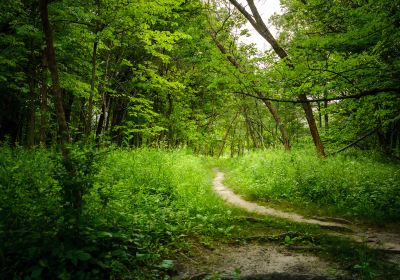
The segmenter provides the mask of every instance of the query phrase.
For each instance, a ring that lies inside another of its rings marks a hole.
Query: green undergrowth
[[[182,254],[190,254],[192,244],[211,247],[215,244],[247,241],[260,236],[270,236],[269,240],[286,246],[312,242],[325,248],[333,248],[343,245],[341,250],[346,250],[347,243],[332,241],[322,243],[317,237],[323,232],[318,227],[274,218],[252,215],[228,205],[211,190],[213,177],[212,167],[223,162],[196,156],[185,150],[175,151],[147,149],[116,149],[98,150],[88,146],[70,147],[71,162],[76,168],[76,176],[70,176],[59,153],[40,148],[30,150],[19,147],[12,148],[5,145],[0,147],[0,279],[169,279],[173,275],[175,262],[184,261]],[[248,186],[263,188],[261,182],[269,176],[260,177],[265,171],[264,166],[274,159],[277,166],[284,166],[286,161],[295,162],[299,156],[279,153],[257,153],[224,162],[224,168],[231,171],[229,178],[232,186],[237,185],[244,194]],[[363,255],[359,254],[349,258],[348,262],[354,271],[360,275],[371,268],[378,273],[383,274],[375,260],[363,261]],[[81,211],[77,212],[71,205],[71,191],[78,188],[82,197]],[[335,260],[334,248],[326,254]],[[316,160],[309,157],[307,167]],[[256,192],[253,197],[262,197],[262,192]],[[257,182],[253,174],[260,174]],[[308,201],[304,197],[299,202]],[[393,178],[385,173],[387,179]]]
[[[227,173],[226,183],[236,191],[249,199],[264,202],[285,208],[292,208],[305,214],[336,215],[372,222],[394,221],[400,219],[400,164],[395,162],[386,162],[380,159],[378,155],[369,153],[351,152],[323,159],[316,156],[312,150],[293,151],[289,153],[282,151],[271,151],[253,152],[241,157],[223,160],[219,162]]]
[[[74,178],[69,177],[59,154],[40,148],[32,150],[2,146],[0,153],[0,279],[142,279],[161,278],[168,274],[174,264],[168,259],[178,251],[190,246],[189,242],[192,236],[207,236],[215,238],[227,238],[236,230],[233,218],[235,211],[230,209],[210,190],[213,173],[204,163],[202,159],[184,151],[160,151],[148,149],[131,150],[121,149],[99,151],[86,147],[71,148],[72,161],[78,171]],[[78,186],[82,193],[82,212],[78,215],[71,213],[69,189]]]

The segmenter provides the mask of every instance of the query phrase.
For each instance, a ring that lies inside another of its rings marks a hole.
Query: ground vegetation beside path
[[[194,155],[189,151],[179,151],[147,149],[118,149],[96,150],[89,147],[68,147],[77,172],[76,177],[71,177],[63,164],[63,158],[58,154],[42,148],[28,149],[3,145],[0,149],[0,279],[225,279],[397,279],[400,274],[398,254],[369,246],[365,237],[361,236],[359,241],[348,236],[357,234],[353,227],[360,225],[357,219],[345,218],[321,221],[302,212],[298,212],[295,220],[288,219],[288,210],[278,206],[285,201],[270,201],[271,205],[267,208],[261,194],[250,201],[246,195],[233,183],[236,176],[235,169],[223,161]],[[252,212],[226,201],[213,190],[213,180],[220,189],[228,186],[233,190],[221,189],[224,193],[243,195],[241,203],[263,211]],[[77,188],[82,191],[80,212],[66,203],[72,193],[64,191]],[[387,232],[386,241],[379,234],[377,243],[393,241],[396,245],[396,232],[386,227],[380,234]],[[212,166],[220,166],[227,176],[223,182],[221,172],[216,178]],[[241,172],[239,178],[246,179],[249,174]],[[369,233],[368,239],[375,238]]]
[[[284,234],[283,242],[274,243],[280,237],[264,236],[260,231],[257,235],[244,237],[245,242],[239,242],[221,243],[211,248],[197,247],[189,265],[182,266],[180,278],[187,279],[373,279],[378,278],[378,274],[374,274],[373,270],[366,269],[361,275],[352,274],[340,261],[328,260],[323,246],[305,242],[301,236],[290,237]],[[213,182],[213,190],[230,205],[258,215],[273,217],[299,223],[321,227],[324,231],[323,235],[345,238],[362,246],[366,252],[370,250],[382,252],[390,263],[400,265],[399,256],[399,235],[370,228],[359,227],[346,219],[329,217],[319,217],[307,218],[299,214],[283,211],[253,202],[247,201],[223,184],[224,174],[218,169],[214,169],[215,175]],[[248,216],[246,220],[252,223],[263,223],[262,219]],[[303,241],[298,245],[298,240]]]

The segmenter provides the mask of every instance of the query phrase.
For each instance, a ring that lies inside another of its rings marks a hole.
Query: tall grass
[[[314,209],[323,207],[331,214],[339,214],[349,217],[358,217],[370,220],[398,220],[400,216],[400,165],[397,163],[383,162],[374,154],[352,152],[322,159],[316,156],[312,150],[295,151],[288,153],[281,151],[271,150],[263,152],[254,152],[241,157],[225,160],[224,165],[226,169],[230,171],[229,175],[230,184],[239,192],[252,199],[272,201],[288,202],[295,206],[302,208]]]
[[[76,178],[68,178],[58,154],[43,149],[29,150],[4,146],[0,150],[0,279],[36,279],[51,278],[70,279],[127,278],[162,278],[162,274],[167,272],[172,264],[165,258],[184,246],[190,236],[203,235],[220,236],[229,234],[232,229],[230,221],[230,211],[226,209],[220,199],[210,191],[213,174],[210,169],[203,164],[202,160],[184,151],[161,151],[146,149],[135,150],[121,149],[99,152],[76,148],[72,150],[75,164],[78,168]],[[63,188],[70,185],[69,180],[84,186],[82,213],[79,222],[79,233],[72,232],[68,229],[73,225],[64,211],[65,203]]]

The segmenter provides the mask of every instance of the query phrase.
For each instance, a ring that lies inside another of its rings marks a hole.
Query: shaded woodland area
[[[1,32],[1,123],[0,134],[2,141],[27,146],[52,146],[60,140],[60,130],[66,130],[72,142],[78,141],[139,147],[189,147],[202,154],[217,155],[226,152],[234,154],[253,149],[275,147],[283,143],[289,148],[290,144],[306,142],[311,138],[305,123],[307,119],[321,154],[352,143],[366,135],[357,145],[361,148],[376,148],[392,155],[398,155],[399,147],[399,22],[397,1],[338,1],[327,4],[323,1],[283,1],[284,15],[275,17],[273,23],[280,31],[278,38],[273,38],[264,21],[248,8],[240,13],[242,7],[237,1],[211,1],[204,3],[197,1],[134,1],[98,1],[52,1],[49,6],[48,35],[54,38],[46,44],[38,1],[2,1]],[[236,30],[245,23],[246,17],[274,48],[261,55],[253,46],[240,45]],[[56,61],[48,58],[49,49],[54,48]],[[53,76],[55,65],[59,81],[57,86]]]
[[[128,279],[169,277],[172,263],[168,258],[187,249],[193,240],[207,235],[227,239],[234,227],[241,227],[224,204],[210,193],[211,165],[222,165],[235,176],[247,179],[237,190],[255,199],[283,201],[312,211],[311,204],[328,208],[336,214],[369,222],[392,222],[399,219],[400,184],[398,164],[400,153],[400,0],[281,0],[282,14],[273,16],[269,22],[263,17],[259,1],[213,0],[88,0],[1,0],[0,5],[0,265],[0,278],[15,279]],[[250,23],[271,48],[261,53],[254,44],[243,44],[240,38],[247,35],[245,23]],[[266,168],[265,162],[274,162],[276,168]],[[275,37],[268,26],[273,26],[279,31]],[[263,155],[264,150],[275,151],[276,155]],[[240,186],[240,179],[231,179]],[[336,179],[340,171],[344,178]],[[178,236],[191,237],[183,241]],[[285,226],[274,224],[280,230]]]

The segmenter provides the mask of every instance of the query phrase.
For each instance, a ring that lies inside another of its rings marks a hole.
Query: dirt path
[[[268,207],[259,205],[256,203],[247,201],[238,195],[237,195],[231,190],[222,183],[224,178],[224,173],[217,171],[216,175],[213,182],[214,190],[223,198],[228,202],[246,210],[252,212],[259,214],[272,216],[280,218],[286,219],[297,222],[312,224],[320,225],[321,227],[342,229],[351,230],[350,228],[342,224],[333,222],[327,222],[315,219],[308,219],[298,214],[285,212]]]
[[[224,245],[220,244],[217,249],[211,250],[199,247],[194,249],[194,259],[187,257],[188,261],[179,267],[180,273],[177,279],[270,279],[321,280],[352,279],[336,264],[326,262],[316,256],[309,254],[290,251],[283,247],[272,244],[264,244]]]
[[[176,267],[179,272],[174,279],[188,279],[192,280],[203,279],[270,279],[305,280],[334,280],[355,279],[347,269],[341,268],[339,264],[326,261],[309,252],[294,251],[289,247],[282,246],[266,242],[261,243],[256,240],[251,240],[243,243],[231,244],[215,244],[211,246],[204,246],[200,243],[194,245],[191,251],[186,255],[182,253],[182,258]],[[272,216],[297,222],[315,225],[330,229],[329,234],[347,237],[359,242],[367,242],[368,246],[391,252],[400,253],[400,236],[396,233],[389,233],[372,229],[361,229],[342,219],[312,217],[308,218],[298,214],[281,211],[270,207],[258,205],[257,203],[247,201],[235,193],[223,184],[224,174],[216,169],[216,175],[213,182],[214,191],[230,204],[258,214]],[[400,254],[390,254],[390,261],[400,265]]]
[[[365,242],[370,248],[382,250],[389,253],[400,254],[400,233],[391,233],[372,228],[364,229],[358,227],[354,225],[348,225],[346,220],[335,219],[335,222],[329,221],[325,221],[316,218],[312,219],[306,218],[304,216],[294,213],[285,212],[269,207],[259,205],[254,202],[250,202],[245,200],[240,196],[235,193],[223,184],[224,174],[215,168],[216,175],[213,182],[214,191],[222,197],[227,202],[251,212],[263,215],[267,215],[303,223],[318,225],[324,228],[340,230],[344,230],[353,233],[331,233],[334,235],[338,235],[347,237],[359,242]]]

